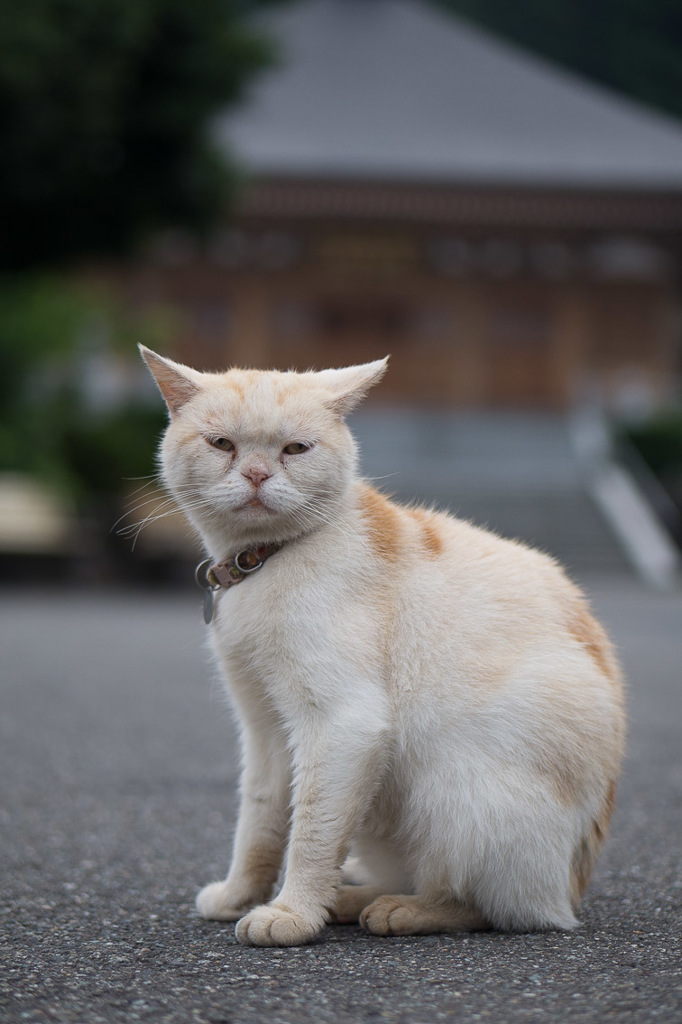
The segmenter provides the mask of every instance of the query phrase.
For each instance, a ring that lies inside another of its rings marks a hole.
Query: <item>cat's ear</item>
[[[331,399],[326,403],[341,415],[345,415],[353,409],[365,396],[369,389],[378,383],[386,372],[389,356],[385,358],[361,365],[320,371],[316,375],[317,381],[325,387],[331,394]]]
[[[167,405],[171,415],[176,413],[192,398],[201,390],[201,373],[157,354],[143,345],[139,345],[140,354],[151,372],[160,391]]]

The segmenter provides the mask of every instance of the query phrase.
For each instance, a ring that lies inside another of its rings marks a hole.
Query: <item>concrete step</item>
[[[458,414],[412,410],[374,410],[355,415],[351,426],[360,444],[362,471],[384,491],[406,501],[414,499],[440,507],[505,536],[527,542],[558,558],[571,572],[631,573],[629,561],[603,516],[584,487],[579,466],[563,416],[502,414]]]

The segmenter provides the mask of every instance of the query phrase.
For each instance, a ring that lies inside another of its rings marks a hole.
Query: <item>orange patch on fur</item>
[[[586,651],[593,659],[604,675],[615,684],[617,682],[619,674],[617,666],[607,635],[600,625],[583,605],[578,605],[574,610],[568,627],[571,635]]]
[[[557,761],[552,764],[539,769],[548,779],[557,798],[563,805],[571,808],[575,806],[577,792],[579,783],[579,779],[575,772],[571,770],[571,765]]]
[[[616,781],[612,780],[609,785],[604,803],[601,810],[600,817],[593,823],[600,842],[605,840],[615,805],[616,791]]]
[[[369,527],[372,545],[377,554],[381,557],[394,562],[400,557],[402,542],[401,513],[388,499],[368,485],[363,485],[361,492],[361,511]]]
[[[574,854],[571,870],[571,886],[573,901],[576,906],[584,892],[591,877],[592,871],[601,847],[606,837],[615,802],[616,783],[612,780],[609,784],[603,804],[598,816],[592,823],[589,833],[581,841]]]
[[[444,545],[442,537],[438,529],[437,523],[434,516],[424,509],[413,509],[412,516],[417,520],[421,527],[421,537],[423,545],[428,554],[433,557],[437,557],[442,553]]]

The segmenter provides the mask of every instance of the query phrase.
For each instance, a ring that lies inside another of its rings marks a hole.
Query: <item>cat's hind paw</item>
[[[340,885],[337,891],[336,903],[331,913],[332,921],[341,924],[357,923],[361,911],[385,891],[380,887],[368,885]]]
[[[249,903],[244,903],[240,906],[236,905],[234,899],[232,899],[226,883],[222,881],[208,884],[198,894],[195,901],[197,910],[200,916],[207,920],[226,921],[238,921],[249,907]]]
[[[369,933],[382,936],[421,934],[478,930],[487,928],[485,920],[477,911],[470,910],[455,902],[435,903],[423,900],[420,896],[408,895],[383,895],[376,899],[360,913],[360,924]]]
[[[372,934],[384,936],[413,934],[416,922],[413,908],[404,902],[404,898],[388,895],[384,895],[379,897],[363,909],[360,915],[360,924],[364,929]]]
[[[239,942],[245,945],[261,946],[265,947],[302,945],[312,940],[320,932],[320,926],[312,925],[299,915],[285,908],[270,904],[255,908],[238,922],[236,929],[236,936]]]

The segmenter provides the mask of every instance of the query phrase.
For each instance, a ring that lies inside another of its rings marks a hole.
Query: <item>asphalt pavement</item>
[[[4,1022],[162,1022],[202,1024],[360,1022],[428,1023],[438,1021],[682,1021],[682,872],[682,594],[653,593],[623,574],[587,581],[595,606],[617,641],[630,683],[630,734],[628,759],[609,842],[581,910],[582,927],[570,934],[481,934],[383,939],[367,936],[356,926],[330,927],[313,946],[281,950],[244,948],[235,943],[232,925],[201,921],[192,905],[198,887],[225,873],[235,812],[236,755],[234,729],[207,657],[199,597],[188,580],[186,592],[0,591],[0,775],[2,790],[0,851],[3,879],[0,964],[0,1019]]]

